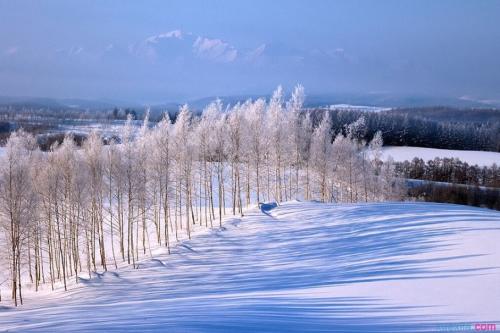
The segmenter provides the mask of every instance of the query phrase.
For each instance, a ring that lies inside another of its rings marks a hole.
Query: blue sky
[[[48,1],[0,0],[0,95],[35,96],[100,99],[104,98],[138,102],[162,102],[218,95],[253,94],[267,94],[280,83],[289,89],[298,81],[304,85],[308,94],[350,93],[363,94],[380,93],[400,95],[429,95],[500,101],[500,1],[310,1],[88,1]]]

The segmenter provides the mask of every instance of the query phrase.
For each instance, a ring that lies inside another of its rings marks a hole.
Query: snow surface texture
[[[393,161],[401,162],[406,160],[410,161],[416,157],[423,159],[425,161],[432,160],[437,157],[444,158],[459,158],[461,161],[466,162],[470,165],[486,166],[490,166],[494,164],[500,165],[500,153],[483,151],[472,151],[452,150],[431,148],[413,147],[405,146],[401,147],[391,146],[383,146],[383,152],[382,159],[385,160],[390,156],[395,160]]]
[[[252,209],[245,217],[226,220],[224,228],[200,235],[175,247],[171,255],[157,253],[154,259],[142,260],[139,269],[125,268],[100,275],[91,280],[85,280],[68,292],[57,292],[26,301],[24,306],[17,308],[0,308],[0,331],[67,332],[146,332],[151,331],[174,332],[408,332],[435,331],[444,324],[487,322],[499,322],[500,315],[500,213],[491,210],[446,204],[412,203],[389,203],[344,205],[291,202],[279,206],[266,204],[262,210]]]

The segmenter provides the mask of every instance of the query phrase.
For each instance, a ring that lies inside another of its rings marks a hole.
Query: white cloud
[[[200,57],[222,62],[231,62],[235,60],[238,56],[238,52],[236,48],[228,43],[220,39],[212,39],[199,36],[193,44],[193,49],[194,53]]]
[[[183,39],[184,33],[180,30],[176,29],[168,32],[148,37],[146,40],[147,43],[151,43],[156,44],[162,39],[176,38],[177,39]]]

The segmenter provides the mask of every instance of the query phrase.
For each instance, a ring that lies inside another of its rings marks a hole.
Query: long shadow
[[[173,255],[158,258],[162,264],[143,265],[145,269],[126,271],[127,280],[115,276],[106,284],[93,284],[74,292],[72,298],[61,304],[53,302],[33,311],[12,311],[8,316],[0,317],[0,331],[10,323],[19,321],[18,316],[38,330],[68,330],[120,332],[132,331],[219,332],[434,332],[439,330],[440,315],[422,317],[407,315],[415,306],[387,306],[383,299],[310,294],[315,288],[380,281],[398,281],[436,279],[485,274],[498,269],[497,263],[477,268],[450,268],[451,262],[486,255],[482,253],[470,253],[463,255],[442,255],[423,260],[415,255],[441,252],[455,245],[442,239],[461,233],[485,229],[500,230],[482,225],[464,227],[453,221],[455,214],[479,221],[492,219],[491,213],[487,214],[482,210],[444,205],[395,204],[343,207],[327,206],[324,214],[302,211],[300,204],[292,204],[282,210],[275,204],[260,204],[260,213],[250,214],[239,225],[228,223],[225,231],[218,230],[198,237],[172,250]],[[79,299],[87,294],[97,295],[85,303]],[[273,224],[261,213],[274,218]],[[305,289],[305,295],[296,292]],[[300,211],[296,218],[293,211]]]

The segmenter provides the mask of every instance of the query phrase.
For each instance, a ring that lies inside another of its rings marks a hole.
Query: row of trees
[[[426,162],[420,158],[415,158],[411,161],[405,161],[396,163],[396,171],[405,178],[426,180],[459,184],[475,185],[480,186],[495,187],[500,188],[500,169],[495,163],[491,166],[486,166],[480,167],[476,165],[471,165],[456,158],[436,158]]]
[[[500,189],[496,188],[483,188],[476,186],[457,184],[448,184],[429,182],[422,182],[424,183],[409,185],[408,195],[419,200],[422,200],[430,202],[449,203],[467,205],[500,210]]]
[[[365,118],[366,129],[361,135],[364,140],[371,140],[377,131],[382,131],[386,145],[401,146],[411,146],[448,149],[471,150],[500,151],[500,110],[491,110],[486,114],[482,114],[486,121],[477,121],[473,112],[465,110],[448,109],[449,115],[444,119],[440,117],[432,118],[428,117],[429,113],[433,108],[425,109],[397,109],[389,111],[373,112],[367,112],[352,110],[331,110],[333,123],[334,131],[344,131],[346,126],[361,117]],[[466,122],[464,119],[472,119]],[[461,119],[455,122],[454,119]]]
[[[82,274],[91,276],[92,272],[116,267],[120,261],[136,267],[138,259],[150,252],[152,246],[164,246],[170,251],[171,244],[185,235],[190,238],[193,226],[220,227],[225,214],[243,215],[244,207],[266,201],[280,202],[294,199],[317,200],[325,202],[365,202],[401,198],[403,191],[395,175],[394,164],[380,161],[381,134],[377,133],[369,144],[357,137],[363,126],[363,119],[346,126],[343,133],[333,133],[332,113],[326,111],[314,117],[302,110],[305,90],[299,85],[288,102],[284,100],[282,88],[278,88],[269,100],[259,99],[225,108],[219,100],[211,103],[200,116],[193,116],[187,106],[182,106],[173,124],[168,116],[151,128],[147,116],[141,129],[134,127],[130,119],[123,127],[119,141],[105,145],[97,132],[92,132],[79,148],[69,134],[61,144],[55,143],[48,152],[40,152],[32,135],[19,131],[12,133],[0,162],[0,224],[4,259],[1,269],[9,272],[8,283],[14,304],[22,303],[22,286],[28,284],[36,290],[45,282],[52,286],[59,281],[66,289],[69,279],[77,281]]]

